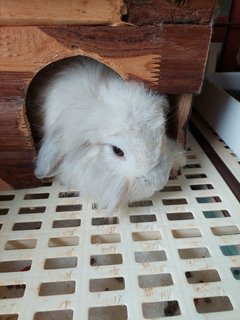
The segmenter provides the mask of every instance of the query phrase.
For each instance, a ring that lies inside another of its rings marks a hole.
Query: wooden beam
[[[75,0],[18,0],[0,0],[1,16],[1,25],[42,25],[46,24],[49,25],[53,24],[56,25],[67,24],[96,25],[107,25],[121,22],[121,16],[124,11],[125,6],[123,0],[87,0],[83,1]]]
[[[211,35],[211,27],[207,25],[167,25],[158,26],[144,26],[140,27],[128,26],[113,27],[101,26],[96,27],[82,26],[5,27],[1,27],[0,31],[2,38],[2,46],[0,50],[0,71],[7,72],[19,72],[35,74],[46,65],[57,60],[76,55],[86,55],[94,58],[110,66],[124,78],[142,81],[148,86],[163,93],[196,93],[200,92],[207,56],[209,43]]]
[[[128,22],[138,25],[155,24],[163,22],[174,23],[207,24],[211,22],[212,16],[215,6],[216,0],[209,0],[205,1],[199,0],[146,0],[142,1],[136,0],[127,0]]]

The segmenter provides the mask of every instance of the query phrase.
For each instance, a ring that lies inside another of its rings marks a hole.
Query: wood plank
[[[33,165],[33,160],[31,151],[25,150],[24,151],[23,148],[20,150],[7,150],[3,152],[1,152],[0,164],[0,168],[4,167],[7,169],[21,167],[32,167]]]
[[[33,174],[33,160],[35,156],[35,153],[25,114],[24,99],[24,95],[21,97],[12,96],[4,97],[0,97],[0,117],[1,123],[0,136],[0,178],[10,185],[16,188],[20,188],[30,186],[39,185]],[[16,81],[9,81],[5,84],[10,86]],[[12,73],[8,80],[12,78]],[[23,94],[24,93],[21,89],[20,93]]]
[[[0,97],[10,97],[11,99],[14,97],[18,98],[22,98],[25,94],[26,92],[26,88],[30,80],[33,78],[34,74],[33,72],[18,72],[14,71],[0,71]],[[7,58],[5,57],[4,59],[4,54],[5,53],[0,53],[0,56],[3,61],[2,62]],[[1,52],[1,48],[0,51]]]
[[[177,141],[178,141],[185,147],[186,147],[186,143],[187,139],[186,140],[188,122],[191,114],[191,110],[193,94],[182,94],[177,97],[178,103],[176,106],[177,112]]]
[[[0,167],[0,178],[15,189],[24,188],[30,188],[40,186],[42,185],[42,182],[36,179],[33,175],[33,164],[26,164],[26,167],[21,166],[21,167],[15,165],[11,168],[9,169]]]
[[[0,178],[0,191],[12,190],[13,189],[10,185]]]
[[[29,131],[28,123],[27,118],[25,112],[25,107],[24,96],[21,98],[17,98],[13,96],[13,97],[4,98],[0,98],[1,121],[4,128],[6,122],[8,130],[5,131],[5,135],[3,131],[1,138],[5,137],[7,142],[12,137],[17,136],[23,139],[25,148],[32,150],[33,145]],[[0,145],[0,151],[2,151],[2,145]]]
[[[211,22],[212,16],[215,6],[216,0],[201,1],[203,0],[146,0],[142,1],[136,0],[127,0],[128,22],[138,25],[155,24],[163,22],[174,23],[208,24]]]
[[[211,27],[203,25],[163,25],[161,26],[150,26],[134,27],[130,26],[93,28],[93,27],[83,28],[85,27],[55,28],[43,27],[42,30],[66,47],[70,48],[74,42],[75,49],[80,49],[108,64],[126,79],[134,79],[143,81],[152,88],[158,90],[163,93],[186,93],[199,92],[201,87],[211,33]],[[135,60],[142,59],[142,74],[136,74],[135,72]]]
[[[124,10],[124,4],[123,0],[87,0],[83,1],[75,0],[70,1],[68,0],[20,0],[0,0],[1,16],[1,25],[41,25],[45,24],[49,25],[54,24],[54,25],[67,24],[95,25],[120,23],[121,19],[121,16]]]
[[[20,72],[35,73],[51,62],[75,55],[87,55],[107,64],[126,79],[133,79],[144,82],[148,86],[163,93],[198,93],[201,87],[211,34],[211,27],[207,25],[167,25],[157,26],[145,26],[137,27],[131,26],[111,27],[100,26],[96,27],[88,26],[62,26],[52,27],[48,26],[36,27],[2,27],[0,31],[2,35],[3,45],[0,54],[0,71],[9,72]]]

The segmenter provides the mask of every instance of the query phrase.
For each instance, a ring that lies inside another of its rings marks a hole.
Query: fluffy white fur
[[[172,167],[183,165],[185,161],[183,150],[177,143],[167,137],[165,133],[165,114],[168,108],[167,97],[150,92],[142,84],[122,80],[119,76],[106,66],[87,58],[84,58],[67,66],[54,77],[46,88],[42,98],[43,102],[42,107],[44,118],[44,138],[36,162],[35,174],[39,179],[55,175],[63,184],[81,191],[81,195],[90,196],[101,207],[107,208],[110,212],[126,202],[139,200],[151,196],[154,192],[163,188],[167,181]],[[124,157],[117,156],[114,152],[113,146],[120,148],[124,153]]]

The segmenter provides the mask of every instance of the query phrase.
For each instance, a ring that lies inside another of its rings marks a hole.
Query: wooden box
[[[0,0],[0,33],[1,37],[0,62],[0,178],[14,188],[19,188],[33,186],[39,183],[33,175],[35,149],[25,109],[25,99],[28,87],[36,74],[47,65],[61,59],[78,55],[90,56],[109,66],[117,72],[125,79],[133,79],[144,82],[148,86],[163,93],[176,95],[175,103],[173,136],[183,141],[183,129],[186,124],[190,108],[192,94],[200,92],[211,36],[211,20],[216,0],[201,1],[197,0],[88,0],[84,1],[78,0],[69,1],[65,0]]]

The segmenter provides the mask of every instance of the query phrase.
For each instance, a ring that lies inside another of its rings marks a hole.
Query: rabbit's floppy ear
[[[57,174],[58,168],[61,163],[62,159],[62,155],[60,154],[61,138],[61,134],[56,130],[52,132],[49,135],[44,138],[43,142],[38,154],[35,164],[35,169],[34,173],[37,178],[40,179],[51,177]]]

